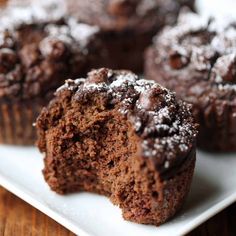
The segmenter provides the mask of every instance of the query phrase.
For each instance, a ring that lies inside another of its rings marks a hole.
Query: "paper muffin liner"
[[[236,106],[233,104],[228,104],[223,102],[225,105],[219,104],[221,105],[213,104],[209,105],[206,110],[200,109],[197,116],[200,124],[200,131],[198,139],[198,145],[202,148],[211,151],[220,151],[229,152],[236,151]]]
[[[35,128],[33,125],[36,119],[39,114],[45,103],[42,99],[34,99],[25,101],[0,102],[0,143],[4,144],[15,145],[33,145],[35,142],[37,137]]]

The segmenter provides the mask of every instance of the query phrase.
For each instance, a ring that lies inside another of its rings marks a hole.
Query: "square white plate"
[[[1,157],[0,168],[0,185],[1,185],[72,231],[80,236],[111,236],[145,236],[167,236],[182,235],[188,232],[227,206],[236,201],[236,154],[222,155],[210,154],[198,152],[197,164],[191,191],[187,201],[181,212],[169,222],[159,227],[135,224],[123,220],[119,208],[112,205],[107,198],[98,195],[86,193],[80,193],[63,196],[58,195],[51,191],[49,189],[43,178],[41,171],[43,167],[42,155],[34,148],[25,148],[5,146],[0,146],[0,153]]]
[[[180,213],[169,222],[159,227],[140,225],[122,220],[120,209],[114,206],[104,197],[92,194],[85,193],[81,193],[64,196],[60,196],[49,190],[48,186],[44,181],[41,172],[43,165],[42,157],[35,148],[24,148],[5,146],[0,146],[0,185],[1,185],[72,231],[80,236],[144,236],[173,236],[182,235],[187,233],[232,203],[236,201],[236,154],[221,155],[198,152],[197,165],[190,194],[184,207]],[[235,0],[216,0],[212,6],[212,0],[198,0],[198,9],[201,14],[221,17],[226,14],[232,17],[236,17],[235,10],[236,4]]]

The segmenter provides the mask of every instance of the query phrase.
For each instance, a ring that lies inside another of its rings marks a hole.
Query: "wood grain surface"
[[[71,236],[75,234],[73,234],[57,223],[22,200],[12,194],[1,187],[0,188],[0,236],[30,236],[28,235],[37,236],[52,236],[54,235],[59,236]]]
[[[0,236],[56,236],[70,236],[75,235],[70,232],[48,217],[20,199],[4,189],[0,186]],[[189,234],[187,236],[236,236],[236,204],[231,206],[208,221]]]

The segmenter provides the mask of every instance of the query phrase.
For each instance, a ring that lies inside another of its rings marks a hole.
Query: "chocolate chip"
[[[232,53],[233,54],[226,55],[219,58],[218,59],[215,64],[212,70],[211,79],[218,83],[236,83],[236,54]]]
[[[0,73],[5,73],[12,69],[15,65],[17,61],[17,57],[14,51],[10,49],[6,48],[2,48],[1,50],[0,48]]]
[[[62,41],[57,39],[51,38],[46,38],[41,42],[39,47],[41,52],[44,57],[48,57],[53,60],[58,60],[63,58],[67,56],[68,54],[68,52],[66,44]]]
[[[163,102],[161,98],[160,94],[164,93],[163,92],[161,88],[162,87],[154,87],[149,90],[142,93],[141,93],[139,98],[138,103],[144,110],[154,110],[161,106],[162,102]]]
[[[40,59],[40,54],[38,48],[33,44],[29,45],[25,45],[21,50],[20,53],[20,57],[22,62],[24,66],[28,68],[36,64]]]
[[[6,31],[0,36],[1,38],[0,42],[1,40],[0,48],[13,48],[15,43],[13,38],[9,32],[7,31]]]
[[[182,55],[178,52],[172,52],[169,57],[169,63],[172,68],[177,70],[180,69],[181,69],[186,66],[189,62],[189,58],[183,55]]]
[[[103,68],[99,70],[94,70],[89,73],[88,76],[88,81],[87,79],[86,83],[94,83],[96,84],[104,82],[108,82],[109,73],[109,69]]]

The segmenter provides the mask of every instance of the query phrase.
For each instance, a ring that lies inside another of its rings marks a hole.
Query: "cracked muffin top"
[[[203,18],[193,13],[185,12],[179,16],[178,24],[174,27],[167,27],[156,37],[152,48],[154,55],[156,65],[162,65],[161,74],[165,79],[164,84],[168,83],[170,88],[178,87],[178,93],[183,95],[188,102],[204,101],[209,99],[216,100],[226,100],[230,103],[236,103],[236,23],[231,21],[222,23],[213,19]],[[189,89],[185,90],[187,86]]]
[[[117,112],[128,119],[140,141],[140,156],[152,159],[155,166],[162,173],[180,165],[190,154],[194,150],[197,132],[195,123],[192,117],[189,105],[176,99],[175,95],[155,82],[143,79],[128,71],[115,71],[103,68],[89,73],[86,79],[67,80],[65,84],[57,90],[56,96],[47,108],[43,110],[37,122],[37,126],[46,133],[50,127],[56,127],[64,122],[63,120],[71,114],[76,114],[77,109],[80,111],[94,103],[99,100],[97,111],[92,114],[101,113],[100,116],[104,117],[109,113]],[[69,119],[73,125],[73,118]],[[76,108],[78,105],[83,107]]]

